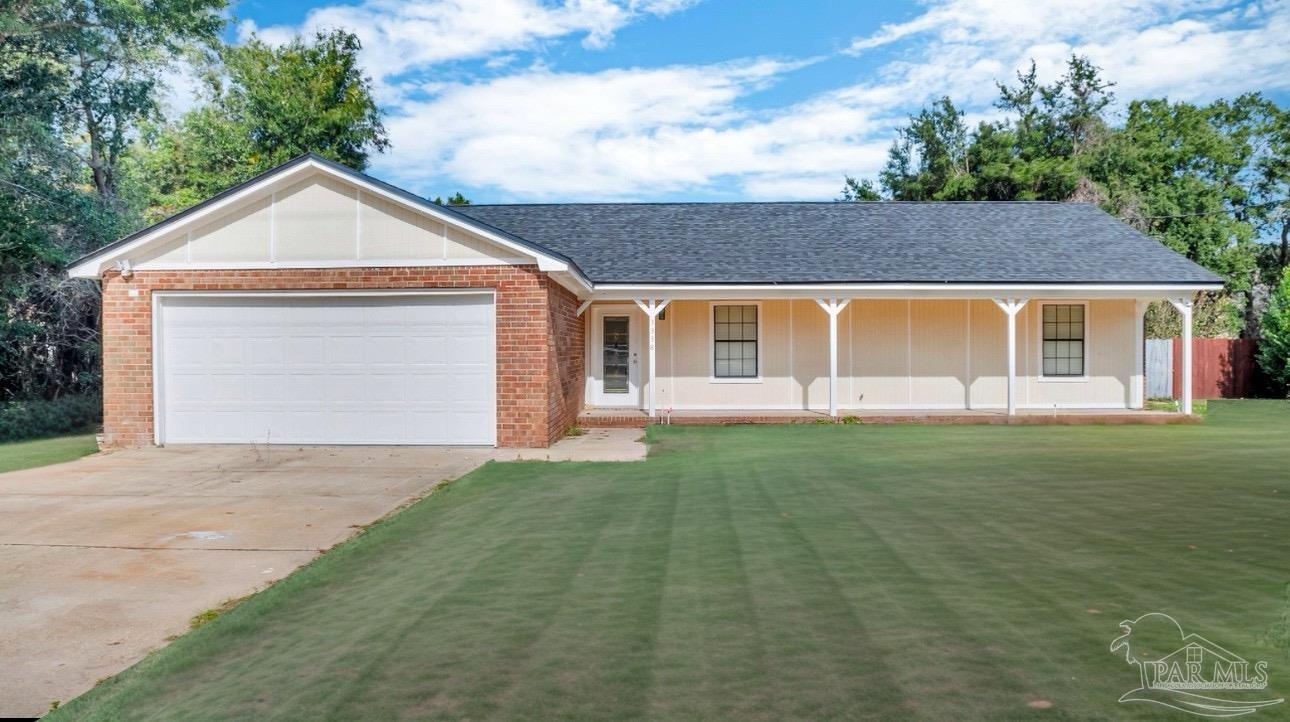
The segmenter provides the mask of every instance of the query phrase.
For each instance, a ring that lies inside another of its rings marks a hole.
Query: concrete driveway
[[[185,631],[191,617],[226,600],[244,596],[284,576],[334,544],[444,480],[456,478],[500,453],[491,449],[404,447],[275,447],[177,446],[116,452],[36,469],[0,475],[0,717],[41,715],[54,700],[67,701]]]

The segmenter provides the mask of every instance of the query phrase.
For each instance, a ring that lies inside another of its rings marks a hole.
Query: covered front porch
[[[586,324],[586,407],[578,423],[588,426],[637,425],[650,418],[673,423],[794,422],[853,416],[868,422],[987,423],[1118,423],[1179,417],[1173,413],[1144,411],[1143,316],[1150,300],[1169,299],[1190,325],[1191,294],[1183,289],[1075,286],[1011,287],[900,286],[887,288],[690,287],[643,290],[601,289],[578,310]],[[1179,358],[1182,376],[1190,379],[1190,358]],[[1181,399],[1181,416],[1191,415],[1191,398]]]

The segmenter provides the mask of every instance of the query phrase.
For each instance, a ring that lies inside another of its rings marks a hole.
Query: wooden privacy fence
[[[1257,344],[1253,339],[1226,339],[1194,338],[1192,350],[1192,394],[1194,398],[1242,398],[1254,395],[1256,366],[1255,359]],[[1146,344],[1147,397],[1179,397],[1181,388],[1181,361],[1182,353],[1181,338],[1169,339],[1148,339]]]

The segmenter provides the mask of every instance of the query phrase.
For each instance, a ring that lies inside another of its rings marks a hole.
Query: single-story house
[[[70,276],[102,280],[105,435],[108,444],[191,443],[464,444],[541,447],[560,437],[586,408],[629,409],[652,416],[664,409],[729,414],[808,409],[837,416],[854,410],[970,409],[1024,410],[1134,409],[1143,407],[1143,316],[1148,301],[1167,298],[1188,318],[1194,293],[1222,287],[1218,277],[1089,204],[1039,202],[993,203],[619,203],[441,206],[318,156],[303,156],[73,262]]]

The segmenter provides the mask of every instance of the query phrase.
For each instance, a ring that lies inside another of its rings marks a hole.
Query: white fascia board
[[[759,284],[741,285],[719,284],[598,284],[595,288],[595,300],[629,300],[651,296],[679,299],[721,299],[816,298],[822,295],[843,298],[875,298],[991,299],[1003,295],[1022,297],[1067,298],[1130,298],[1153,299],[1165,298],[1172,294],[1222,289],[1222,284],[1109,284],[1101,283],[1079,284],[946,284],[908,283],[904,284]]]
[[[594,293],[594,286],[580,274],[574,272],[570,269],[548,272],[550,278],[571,292],[580,300],[590,299]],[[543,270],[540,264],[538,270]]]
[[[442,223],[485,238],[492,242],[536,261],[540,271],[551,273],[568,273],[589,290],[591,284],[566,262],[487,230],[465,223],[454,214],[446,213],[424,205],[410,202],[407,198],[360,178],[349,175],[310,159],[272,175],[208,206],[192,213],[175,223],[162,223],[151,231],[130,242],[103,255],[91,258],[68,269],[68,276],[74,278],[98,278],[104,270],[117,260],[128,257],[150,243],[186,228],[191,228],[235,204],[274,188],[284,187],[299,178],[315,172],[321,172],[408,209],[427,215]]]

